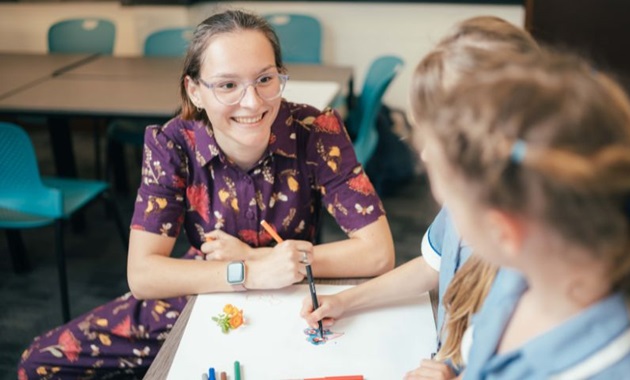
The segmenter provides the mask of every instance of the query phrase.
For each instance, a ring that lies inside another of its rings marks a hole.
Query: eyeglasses
[[[253,81],[241,82],[234,80],[224,80],[212,83],[208,83],[199,77],[199,81],[206,87],[212,91],[215,97],[221,104],[230,106],[238,103],[244,98],[246,91],[249,86],[253,86],[258,96],[263,99],[269,101],[278,98],[282,93],[288,79],[288,75],[278,74],[264,74]]]

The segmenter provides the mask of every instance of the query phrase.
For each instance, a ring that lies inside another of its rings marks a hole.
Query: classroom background
[[[407,107],[408,86],[415,64],[455,22],[478,15],[495,15],[520,26],[525,26],[526,8],[525,4],[408,2],[256,1],[198,2],[187,5],[123,5],[117,1],[83,1],[77,2],[24,1],[20,2],[0,2],[0,52],[47,53],[47,31],[51,24],[62,19],[91,16],[110,19],[116,23],[115,56],[141,56],[144,39],[153,31],[170,27],[193,26],[218,10],[228,7],[244,8],[261,13],[283,12],[309,14],[321,20],[323,26],[322,61],[327,64],[353,67],[354,91],[359,91],[370,63],[378,56],[392,54],[401,57],[406,63],[384,95],[383,103],[397,111],[393,128],[404,142],[409,138],[404,118]],[[54,229],[50,227],[22,231],[33,270],[22,274],[13,273],[5,234],[0,234],[0,374],[0,380],[15,379],[15,368],[20,354],[34,336],[60,324],[57,269],[53,251]],[[127,291],[126,274],[126,258],[109,215],[102,205],[96,204],[87,210],[87,230],[79,235],[67,228],[66,235],[67,268],[73,316],[77,316]],[[398,265],[418,255],[422,236],[439,208],[431,196],[422,168],[418,164],[415,176],[383,199],[394,237]],[[79,178],[92,178],[95,174],[91,120],[76,119],[71,126]],[[48,130],[40,125],[26,126],[34,143],[42,175],[53,175],[55,171]],[[623,28],[600,17],[592,17],[608,26],[605,33],[584,29],[607,43],[598,45],[613,51],[617,40],[628,35],[628,24]],[[129,222],[133,207],[133,191],[129,194],[119,194],[117,198],[125,223]],[[325,218],[322,239],[328,241],[338,239],[342,235],[330,218]],[[136,152],[127,150],[130,179],[140,179]],[[568,9],[562,22],[579,19],[573,12],[584,10],[577,6]],[[630,60],[608,62],[629,70]],[[181,238],[177,251],[182,252],[188,247]],[[629,13],[617,12],[620,17]],[[138,183],[131,183],[132,190]]]

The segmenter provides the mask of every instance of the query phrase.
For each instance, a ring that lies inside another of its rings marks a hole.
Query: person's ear
[[[524,243],[525,233],[525,225],[522,220],[516,217],[512,214],[497,210],[489,210],[486,215],[491,236],[494,244],[501,248],[501,251],[505,253],[509,258],[514,259],[518,256],[522,249]]]
[[[193,105],[198,108],[203,108],[201,102],[200,98],[200,94],[201,88],[190,76],[186,76],[185,81],[185,85],[188,96]]]

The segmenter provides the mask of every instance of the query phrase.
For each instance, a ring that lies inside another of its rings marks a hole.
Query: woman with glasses
[[[132,219],[128,265],[128,279],[131,292],[36,339],[24,354],[18,371],[20,378],[59,378],[142,377],[183,308],[189,294],[283,288],[305,278],[305,264],[310,262],[317,277],[361,277],[378,275],[392,269],[394,261],[393,242],[382,204],[357,159],[339,116],[330,109],[321,111],[308,105],[291,103],[281,97],[288,77],[282,61],[278,38],[264,18],[241,11],[227,11],[212,16],[199,25],[190,44],[180,81],[182,105],[179,115],[162,126],[150,126],[146,130],[142,178]],[[349,236],[346,240],[313,246],[322,204]],[[183,228],[193,248],[181,258],[171,257],[177,237]],[[283,241],[277,244],[260,222],[267,222]]]

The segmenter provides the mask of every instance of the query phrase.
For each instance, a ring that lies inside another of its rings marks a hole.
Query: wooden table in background
[[[58,176],[73,177],[77,176],[68,119],[74,117],[107,118],[153,118],[166,120],[175,115],[181,102],[179,91],[179,80],[183,58],[145,57],[81,56],[35,55],[5,54],[0,56],[0,72],[15,66],[17,82],[6,85],[7,93],[0,97],[0,115],[37,115],[47,117]],[[348,94],[352,92],[352,68],[326,65],[288,65],[289,76],[295,81],[318,82],[337,82],[341,93]]]

